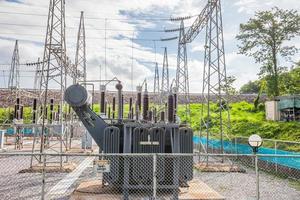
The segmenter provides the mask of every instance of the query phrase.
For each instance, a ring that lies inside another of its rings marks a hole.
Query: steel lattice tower
[[[227,92],[225,87],[227,82],[226,74],[225,55],[224,46],[223,31],[222,20],[221,5],[220,0],[208,0],[208,8],[209,12],[208,22],[206,26],[205,51],[204,58],[203,85],[202,92],[202,100],[201,121],[200,134],[206,134],[207,140],[208,141],[211,134],[211,124],[213,123],[215,127],[218,127],[218,133],[217,133],[220,137],[221,144],[220,149],[221,153],[224,153],[223,141],[223,137],[230,128],[230,117],[228,103],[226,99]],[[212,114],[211,110],[213,97],[217,102],[218,111]],[[206,149],[209,150],[209,144],[207,141],[206,145]]]
[[[154,93],[156,102],[158,103],[159,101],[159,95],[160,91],[158,90],[160,90],[159,81],[159,75],[158,64],[156,61],[155,66],[154,82],[153,93]]]
[[[67,137],[67,133],[66,122],[65,116],[64,109],[66,105],[64,101],[64,93],[66,86],[67,79],[66,78],[69,74],[73,79],[76,75],[76,71],[74,69],[74,65],[72,65],[66,55],[65,28],[65,0],[50,0],[49,10],[47,24],[46,37],[45,41],[43,58],[40,73],[40,80],[39,97],[38,101],[41,108],[41,112],[39,118],[38,123],[41,123],[42,127],[41,133],[39,136],[41,141],[40,144],[40,152],[43,153],[48,139],[50,130],[48,126],[47,114],[48,100],[48,93],[49,85],[60,89],[60,96],[56,97],[56,101],[59,101],[58,119],[57,123],[61,126],[60,131],[60,151],[63,152],[63,143],[67,148],[67,138],[65,144],[63,141],[64,137]],[[60,163],[62,167],[62,156],[61,158]],[[33,142],[33,152],[35,142]],[[41,157],[37,160],[41,161]]]
[[[189,78],[188,74],[187,57],[186,45],[185,36],[184,22],[185,21],[181,20],[180,27],[178,45],[177,65],[176,76],[176,86],[178,93],[178,102],[182,102],[185,106],[185,113],[186,117],[185,122],[189,121],[190,117],[190,106],[189,85]]]
[[[81,11],[80,21],[77,39],[77,43],[76,50],[75,60],[76,76],[74,76],[73,81],[74,84],[78,82],[78,80],[84,81],[85,83],[86,79],[86,47],[85,32],[84,17],[84,13],[85,12]]]
[[[166,100],[169,90],[170,90],[169,85],[169,77],[168,60],[167,51],[167,47],[164,47],[164,52],[163,65],[162,72],[161,89],[161,103],[162,103]]]
[[[16,39],[12,57],[10,71],[9,73],[8,88],[10,92],[10,94],[5,98],[7,98],[8,106],[8,118],[6,119],[10,120],[10,106],[12,106],[15,102],[17,98],[18,96],[19,98],[20,82],[20,75],[19,71],[20,67],[19,62],[19,56],[18,43],[18,39],[17,41]]]
[[[15,44],[12,58],[10,71],[8,83],[8,88],[12,90],[18,90],[20,87],[20,76],[19,69],[20,71],[19,58],[18,41],[17,39],[15,42]]]

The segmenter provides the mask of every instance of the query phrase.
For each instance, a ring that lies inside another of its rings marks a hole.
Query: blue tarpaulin
[[[259,159],[270,162],[289,167],[299,169],[300,171],[300,157],[294,157],[296,158],[290,157],[260,157]],[[249,145],[243,144],[235,144],[229,141],[225,141],[223,142],[224,150],[227,153],[246,154],[250,154],[252,153],[252,149]],[[281,155],[300,155],[300,152],[295,152],[287,151],[264,147],[260,147],[258,151],[258,154],[262,154]],[[218,149],[222,146],[220,140],[212,139],[210,139],[208,143],[209,147],[214,149]],[[195,144],[199,144],[200,140],[200,138],[196,136],[194,136],[193,140]],[[206,146],[207,142],[207,138],[201,137],[201,141],[204,146]]]

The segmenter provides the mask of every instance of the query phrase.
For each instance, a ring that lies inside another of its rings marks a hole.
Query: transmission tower
[[[15,90],[17,91],[20,87],[20,75],[19,70],[20,72],[19,58],[18,41],[17,39],[15,42],[15,44],[12,58],[10,72],[9,74],[8,87],[11,90]]]
[[[176,81],[176,88],[178,92],[178,101],[176,102],[182,102],[185,106],[185,121],[188,122],[190,118],[190,106],[189,85],[189,80],[188,71],[187,60],[186,41],[183,39],[185,35],[184,22],[182,18],[180,25],[179,34],[178,49],[177,60]]]
[[[221,144],[220,149],[221,153],[224,153],[223,140],[224,134],[229,130],[230,126],[230,118],[228,102],[226,98],[227,92],[226,86],[227,84],[226,72],[225,57],[224,45],[223,32],[222,20],[221,5],[220,0],[209,0],[208,2],[209,18],[206,27],[205,49],[204,58],[203,85],[202,92],[203,99],[202,100],[201,125],[200,134],[207,132],[206,133],[206,137],[207,141],[209,141],[210,135],[212,134],[211,129],[210,131],[212,122],[218,128]],[[212,97],[217,100],[218,111],[212,114],[211,108],[212,106]],[[206,149],[209,150],[209,142],[207,142],[206,145]]]
[[[85,32],[84,17],[84,13],[85,12],[81,11],[80,21],[77,39],[76,53],[75,58],[75,63],[76,73],[73,79],[73,82],[74,84],[78,82],[78,80],[84,81],[85,83],[86,79],[86,49]]]
[[[159,89],[160,91],[159,87],[160,89],[159,82],[159,75],[158,64],[156,61],[155,65],[155,69],[154,82],[153,93],[155,96],[155,100],[158,104],[159,100],[159,98],[158,98],[159,96],[159,92],[160,94]]]
[[[50,0],[45,43],[42,64],[40,74],[39,103],[41,107],[41,112],[38,120],[42,127],[41,133],[39,136],[41,141],[40,144],[40,152],[43,153],[45,149],[49,147],[49,138],[51,130],[51,124],[55,121],[51,119],[48,120],[47,112],[48,108],[48,92],[49,86],[60,89],[60,96],[56,97],[56,99],[59,103],[57,114],[59,116],[55,123],[59,125],[60,129],[58,136],[60,143],[60,151],[63,152],[63,144],[67,147],[68,139],[65,143],[63,140],[66,135],[66,122],[64,110],[66,106],[64,99],[64,91],[66,87],[67,75],[70,75],[73,79],[76,74],[76,72],[70,62],[66,55],[65,28],[65,0]],[[35,142],[33,142],[33,152],[34,150]],[[62,167],[62,156],[60,162]],[[41,157],[37,160],[41,162]]]
[[[170,88],[169,87],[169,77],[168,60],[167,51],[167,47],[164,47],[164,53],[163,64],[162,73],[161,90],[161,103],[165,102],[166,99]]]

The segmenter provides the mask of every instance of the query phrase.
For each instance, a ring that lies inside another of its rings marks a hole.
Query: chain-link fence
[[[30,167],[31,154],[22,154],[0,153],[0,199],[104,199],[186,199],[210,199],[249,200],[253,199],[274,200],[298,200],[300,196],[300,155],[277,155],[227,154],[223,155],[219,154],[35,154],[36,157],[41,156],[41,162],[34,160],[34,164]],[[60,166],[60,161],[63,156],[64,163]],[[293,168],[290,163],[294,163]]]

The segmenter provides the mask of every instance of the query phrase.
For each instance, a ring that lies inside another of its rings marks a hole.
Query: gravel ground
[[[42,181],[42,173],[17,173],[22,169],[28,168],[30,163],[30,156],[12,156],[6,157],[2,156],[0,159],[0,199],[11,199],[15,200],[20,199],[41,199]],[[255,172],[250,168],[246,168],[246,173],[209,173],[194,171],[194,179],[198,179],[202,181],[229,200],[251,200],[255,199],[256,191],[255,178]],[[277,178],[277,177],[261,172],[260,173],[260,184],[261,200],[300,200],[300,190],[295,189],[290,183],[288,179]],[[79,178],[60,199],[67,199],[72,192],[81,181],[92,179],[94,176],[92,168],[88,167],[81,175]],[[55,185],[67,175],[66,173],[46,173],[46,185],[45,189],[46,193]],[[86,158],[84,157],[73,157],[69,159],[72,162],[79,163]]]
[[[256,178],[255,171],[251,169],[246,169],[247,173],[218,173],[196,172],[194,177],[197,177],[223,196],[229,200],[252,200],[256,199]],[[300,190],[292,187],[288,179],[277,178],[277,177],[267,174],[263,172],[260,172],[259,180],[260,184],[260,200],[300,200]]]

